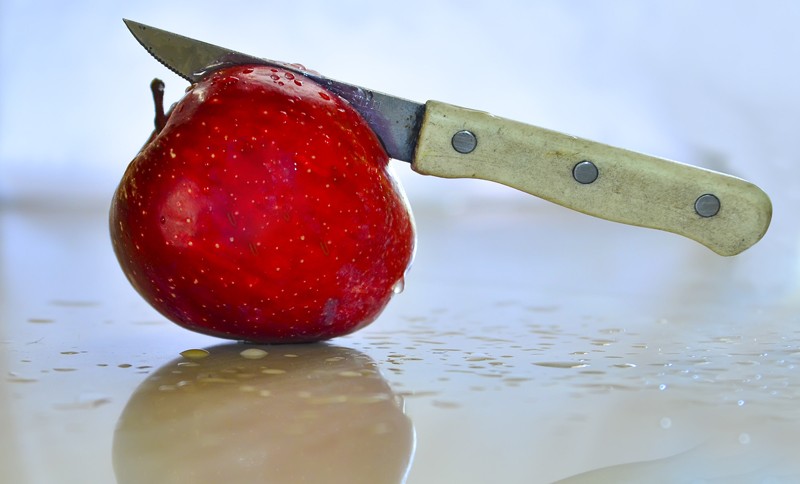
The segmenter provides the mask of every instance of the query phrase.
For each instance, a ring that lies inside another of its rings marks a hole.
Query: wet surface
[[[232,344],[189,332],[163,320],[134,293],[117,266],[108,240],[105,208],[3,207],[0,289],[0,466],[9,482],[256,482],[286,476],[314,482],[525,482],[796,482],[800,473],[795,457],[800,447],[800,330],[793,235],[779,229],[738,258],[723,258],[677,236],[612,224],[514,196],[473,205],[416,207],[420,247],[405,286],[378,321],[358,333],[320,345],[275,347]]]

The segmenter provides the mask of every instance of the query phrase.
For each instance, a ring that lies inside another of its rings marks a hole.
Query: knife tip
[[[127,28],[132,31],[136,28],[143,29],[146,27],[145,25],[135,21],[125,18],[122,19]]]

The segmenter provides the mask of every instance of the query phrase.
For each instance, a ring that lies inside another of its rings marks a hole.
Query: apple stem
[[[154,121],[156,134],[160,132],[164,127],[166,123],[167,117],[164,110],[163,102],[165,87],[165,83],[156,77],[150,84],[155,110],[155,117]]]

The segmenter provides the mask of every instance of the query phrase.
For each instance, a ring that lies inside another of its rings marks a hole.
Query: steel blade
[[[157,60],[169,69],[190,82],[198,82],[212,72],[225,67],[244,64],[256,64],[276,66],[311,79],[344,99],[359,112],[381,141],[390,158],[408,162],[412,161],[425,105],[325,77],[317,73],[308,71],[291,64],[253,56],[125,19],[125,24],[140,44]]]

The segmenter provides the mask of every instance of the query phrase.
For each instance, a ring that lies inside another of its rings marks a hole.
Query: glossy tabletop
[[[795,271],[791,237],[779,228],[758,245],[736,258],[723,258],[679,236],[604,222],[525,197],[512,195],[446,204],[423,203],[415,207],[419,250],[405,287],[374,324],[354,334],[317,345],[261,346],[227,342],[185,331],[160,317],[128,285],[113,256],[107,234],[106,206],[101,202],[74,207],[18,202],[1,206],[2,264],[0,302],[0,468],[7,483],[306,482],[512,483],[565,482],[793,482],[800,478],[800,328],[797,324],[798,294],[787,279]]]

